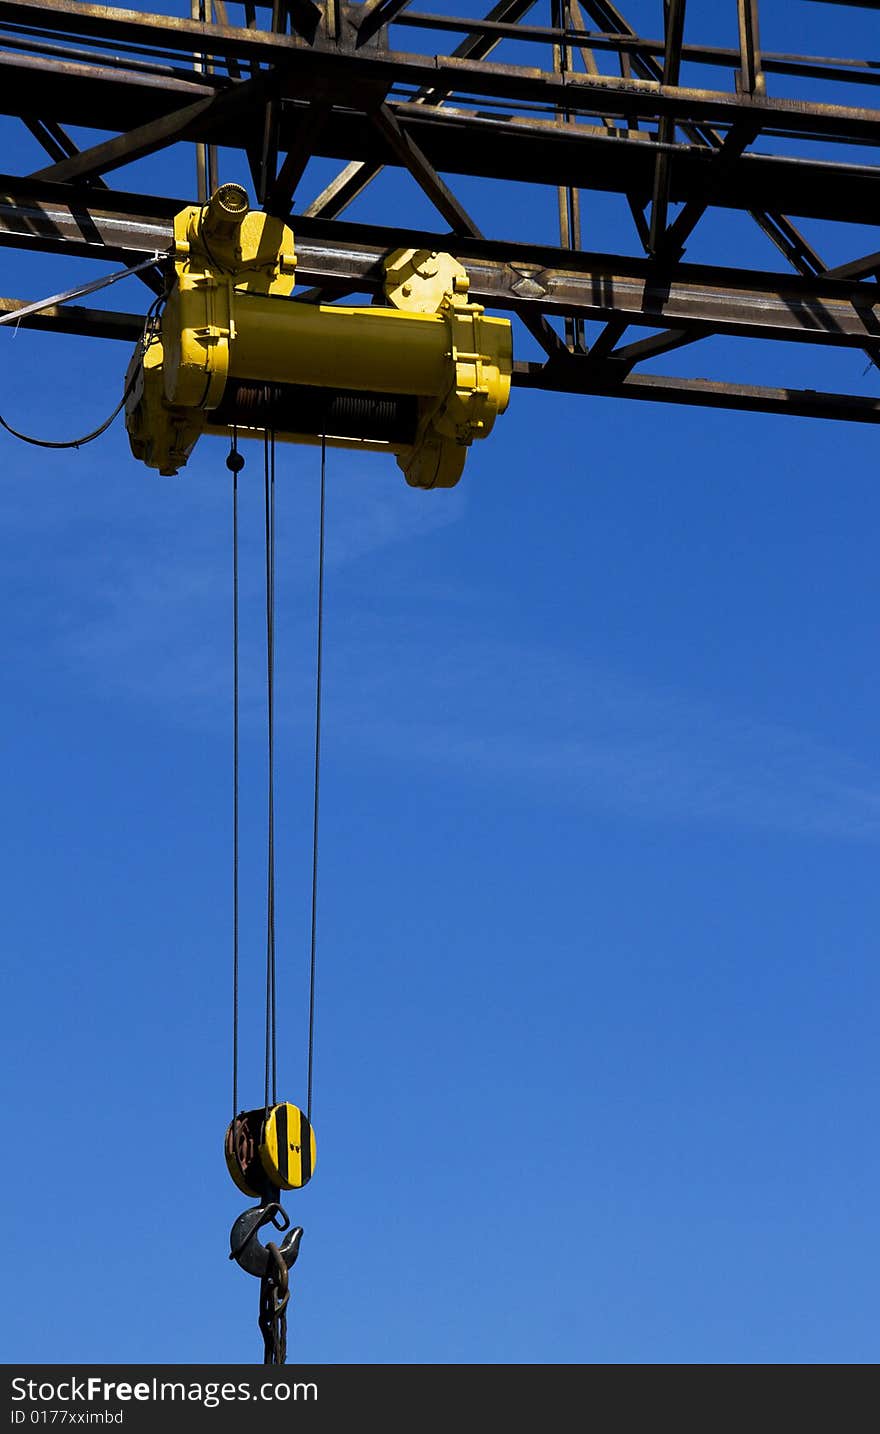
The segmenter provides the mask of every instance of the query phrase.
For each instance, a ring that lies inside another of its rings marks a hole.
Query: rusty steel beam
[[[777,388],[635,373],[629,374],[617,381],[606,373],[607,365],[591,365],[590,357],[570,356],[566,362],[555,364],[516,364],[513,379],[515,387],[645,401],[653,401],[733,411],[757,412],[790,417],[805,417],[880,424],[880,398],[807,389]]]
[[[80,150],[60,125],[53,121],[42,119],[29,115],[21,115],[23,122],[32,135],[55,163],[78,155]],[[94,181],[98,187],[107,187],[102,179],[98,178]]]
[[[214,58],[251,59],[280,68],[292,81],[319,82],[332,86],[341,103],[348,87],[359,82],[377,85],[410,84],[423,88],[432,86],[518,101],[540,101],[573,113],[660,118],[728,126],[747,109],[750,118],[762,128],[785,134],[876,144],[880,135],[880,114],[874,110],[755,95],[742,95],[604,75],[561,74],[525,67],[484,63],[444,56],[422,56],[395,52],[367,53],[307,45],[298,37],[226,26],[201,24],[175,17],[79,3],[75,0],[0,0],[0,20],[39,26],[48,31],[118,39]]]
[[[293,29],[311,44],[313,43],[323,20],[323,7],[312,0],[286,0],[285,8]]]
[[[330,107],[327,103],[316,100],[310,104],[295,133],[293,142],[288,149],[283,162],[274,181],[269,186],[266,202],[266,207],[269,212],[286,220],[291,210],[294,194],[312,155],[321,130],[326,122]]]
[[[381,163],[356,160],[350,162],[335,176],[303,211],[308,217],[336,218],[361,194],[384,167]]]
[[[657,254],[665,235],[669,200],[671,155],[668,149],[675,137],[674,115],[664,114],[659,119],[657,134],[658,151],[655,162],[649,234],[649,252]],[[664,0],[664,18],[665,26],[662,83],[665,88],[677,86],[679,81],[683,35],[687,0]]]
[[[619,340],[630,326],[628,320],[619,318],[614,318],[607,321],[600,333],[590,346],[588,351],[589,357],[593,360],[601,360],[609,357]]]
[[[305,211],[308,215],[336,217],[363,192],[384,167],[381,163],[355,160],[349,163],[312,202]],[[469,32],[452,53],[454,58],[485,59],[499,43],[498,39]],[[502,21],[515,22],[532,8],[537,0],[499,0],[487,17],[489,22]],[[419,94],[416,102],[422,104],[441,105],[446,97],[442,91],[429,90]]]
[[[77,156],[80,152],[71,138],[61,126],[51,121],[39,120],[23,115],[23,121],[30,132],[38,141],[53,161],[57,162]],[[137,276],[156,295],[164,292],[164,280],[158,270],[140,270]],[[92,182],[95,188],[106,190],[108,187],[103,179],[96,177]]]
[[[764,387],[625,372],[625,366],[617,363],[618,374],[611,365],[568,354],[566,358],[543,363],[516,363],[512,383],[519,388],[620,398],[740,411],[872,423],[880,423],[880,399],[842,393]],[[23,317],[20,326],[50,333],[61,333],[135,343],[142,333],[143,321],[141,315],[71,306],[57,307]],[[0,298],[0,315],[13,313],[27,302],[23,300]]]
[[[783,197],[777,190],[771,201],[759,206],[747,207],[752,219],[799,273],[819,273],[824,267],[803,236],[779,206]],[[601,24],[633,41],[637,39],[635,32],[609,0],[584,0],[591,15]],[[637,48],[627,61],[627,69],[621,61],[621,74],[628,74],[631,66],[644,79],[662,81],[662,72],[653,56]],[[693,142],[716,149],[722,148],[724,141],[718,130],[710,126],[682,124],[683,133]],[[646,250],[650,250],[650,238],[643,235],[645,225],[630,194],[628,198],[636,223],[637,230]],[[783,206],[787,211],[793,207],[783,202]],[[842,218],[841,212],[836,211],[834,217]],[[756,133],[761,131],[758,123]]]
[[[766,93],[766,86],[762,68],[759,34],[758,0],[737,0],[741,59],[741,65],[738,74],[738,86],[743,94]]]
[[[612,350],[607,357],[614,361],[614,366],[624,366],[629,369],[646,360],[698,342],[712,333],[712,329],[695,326],[688,329],[670,329]]]
[[[410,134],[403,129],[398,118],[388,105],[383,102],[369,117],[401,164],[409,170],[421,188],[448,223],[454,233],[479,236],[479,229],[455,196],[438,174]]]
[[[453,58],[480,60],[485,59],[496,47],[501,37],[487,33],[485,29],[481,29],[479,22],[475,24],[466,21],[467,37],[452,52]],[[485,25],[505,24],[517,29],[520,19],[533,8],[537,0],[499,0],[486,17]],[[406,14],[399,19],[406,20]]]
[[[880,399],[842,393],[764,387],[653,375],[627,373],[623,364],[617,364],[618,374],[611,363],[598,363],[588,357],[570,355],[544,363],[515,363],[513,386],[528,389],[680,404],[691,406],[880,424]],[[141,315],[73,306],[60,306],[23,317],[21,326],[41,331],[110,339],[130,343],[136,342],[142,333],[143,321]],[[25,306],[25,300],[0,298],[0,316]]]
[[[236,82],[231,88],[209,96],[109,140],[62,159],[36,172],[34,177],[62,182],[91,179],[154,153],[177,141],[192,138],[196,126],[211,125],[219,118],[229,119],[244,106],[264,93],[262,77],[252,80]]]
[[[356,199],[382,171],[385,165],[376,161],[353,160],[321,192],[304,211],[311,216],[337,217]],[[469,33],[453,52],[453,58],[485,58],[500,41],[496,38]],[[533,7],[537,0],[499,0],[488,15],[488,21],[503,20],[515,21]],[[420,92],[415,102],[422,104],[441,105],[446,97],[444,91],[431,89]]]
[[[357,37],[356,44],[359,49],[376,35],[381,28],[393,22],[408,5],[411,0],[365,0],[361,7],[356,29]]]
[[[707,174],[702,193],[691,196],[673,221],[651,247],[666,260],[677,260],[684,253],[686,242],[702,217],[716,199],[721,196],[725,182],[732,166],[756,137],[756,130],[745,121],[731,128],[720,147],[715,151],[710,170]]]
[[[494,38],[496,43],[506,39],[531,44],[583,43],[585,27],[561,28],[528,24],[516,24],[490,19],[480,20],[409,10],[397,18],[397,23],[410,28],[457,33],[466,29],[474,34]],[[839,56],[815,56],[784,52],[760,52],[760,71],[836,82],[880,85],[880,74],[871,61]],[[618,56],[626,56],[638,53],[663,59],[664,40],[641,36],[629,30],[625,33],[590,31],[588,37],[590,49]],[[681,47],[682,60],[732,71],[742,64],[742,51],[728,47],[686,42]]]
[[[654,157],[652,145],[623,137],[611,138],[600,126],[565,125],[524,117],[496,120],[458,108],[414,103],[392,103],[391,107],[436,170],[549,184],[565,183],[614,192],[645,202],[650,195]],[[95,128],[112,112],[118,125],[134,128],[228,87],[229,80],[206,76],[198,82],[108,71],[76,65],[46,67],[42,62],[18,55],[0,54],[0,111],[13,114],[37,112],[43,119]],[[877,169],[872,166],[813,161],[750,153],[730,165],[718,203],[752,212],[780,205],[792,213],[847,222],[876,223]],[[315,150],[324,157],[382,162],[390,156],[351,97],[346,108],[331,111]],[[708,145],[677,144],[671,184],[671,199],[682,203],[705,191],[714,153]],[[256,104],[224,123],[222,113],[193,126],[194,136],[245,149],[262,141],[262,108]],[[306,96],[284,104],[280,134],[282,148],[288,148],[308,103]]]
[[[521,24],[534,0],[498,0],[484,20],[412,13],[406,0],[368,0],[362,7],[302,0],[272,5],[271,29],[257,29],[255,4],[245,4],[246,26],[229,25],[226,5],[195,2],[186,18],[64,0],[0,0],[0,25],[17,29],[0,61],[0,112],[24,117],[53,162],[28,180],[0,176],[0,244],[45,252],[130,260],[168,248],[172,216],[187,200],[108,192],[99,176],[182,140],[243,150],[260,171],[259,193],[284,215],[312,153],[347,163],[328,193],[295,221],[299,284],[314,286],[293,302],[360,292],[381,294],[385,256],[396,247],[450,248],[466,267],[475,301],[515,315],[544,346],[547,360],[516,365],[516,385],[567,392],[866,422],[880,422],[880,401],[855,394],[762,387],[646,373],[636,366],[714,335],[862,350],[880,368],[880,256],[871,252],[831,270],[785,215],[874,224],[878,166],[807,158],[802,141],[880,145],[880,110],[767,96],[764,71],[877,81],[867,64],[800,56],[761,56],[757,0],[737,0],[739,49],[684,44],[685,0],[664,0],[665,40],[643,41],[609,0],[582,0],[584,11],[602,32],[587,32],[577,1],[553,0],[550,27]],[[568,205],[558,247],[483,238],[443,177],[457,174],[553,185]],[[798,271],[794,276],[680,262],[683,243],[712,206],[746,210]],[[408,168],[456,235],[330,221],[389,162]],[[581,188],[625,195],[652,255],[647,260],[580,251],[572,201]],[[24,315],[23,326],[131,340],[140,330],[140,316],[70,306]],[[454,55],[388,52],[375,41],[380,29],[396,22],[465,33]],[[550,45],[551,67],[491,63],[487,56],[506,38]],[[736,71],[736,93],[680,84],[684,58]],[[111,115],[115,134],[80,153],[63,126],[107,130]],[[592,46],[618,56],[622,75],[600,74]],[[603,325],[588,352],[583,336],[586,321]],[[0,312],[14,316],[23,301],[5,299]],[[743,152],[759,136],[770,153]],[[785,138],[800,142],[795,152],[779,152]],[[670,225],[667,212],[674,202],[684,207]],[[580,53],[585,74],[572,68]]]
[[[847,279],[859,279],[869,275],[880,279],[880,252],[875,252],[825,270],[825,277]]]
[[[525,314],[573,316],[606,322],[616,319],[641,327],[700,328],[732,336],[774,339],[849,348],[880,348],[880,286],[873,282],[750,271],[714,266],[680,264],[672,275],[659,272],[649,260],[460,236],[452,244],[448,234],[302,218],[295,219],[299,282],[374,293],[382,291],[384,257],[395,248],[410,246],[432,249],[452,248],[469,273],[472,297],[488,306]],[[0,176],[0,242],[34,250],[127,260],[167,248],[171,241],[171,220],[186,199],[156,199],[115,192],[70,199],[63,186]]]
[[[56,305],[38,312],[25,315],[20,322],[21,327],[49,332],[115,339],[135,343],[143,332],[144,320],[143,315],[103,310],[71,305]],[[0,315],[10,314],[26,306],[28,301],[24,300],[0,297]]]

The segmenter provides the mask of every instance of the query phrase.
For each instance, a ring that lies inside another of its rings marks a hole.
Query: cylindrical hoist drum
[[[259,383],[230,379],[227,383],[221,402],[208,416],[211,426],[251,428],[272,431],[279,435],[294,434],[384,442],[397,445],[409,445],[414,441],[418,419],[418,399],[408,395],[396,396],[360,391],[318,388],[304,385]]]

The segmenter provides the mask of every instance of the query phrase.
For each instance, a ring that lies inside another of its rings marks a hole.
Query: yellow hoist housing
[[[250,210],[244,188],[225,183],[206,205],[185,207],[174,219],[174,280],[162,314],[133,356],[127,379],[126,422],[134,455],[169,476],[184,466],[202,432],[255,436],[269,431],[281,440],[393,452],[410,485],[425,488],[452,486],[459,480],[471,441],[487,436],[508,402],[512,367],[511,325],[468,301],[468,275],[449,254],[408,249],[395,251],[385,262],[385,306],[358,307],[313,304],[292,299],[297,261],[292,229],[266,213]]]

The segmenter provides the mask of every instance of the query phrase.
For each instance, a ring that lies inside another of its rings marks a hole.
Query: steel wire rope
[[[23,318],[41,313],[50,308],[62,306],[72,299],[85,296],[106,289],[121,280],[144,271],[155,266],[163,256],[156,250],[152,256],[122,270],[115,271],[98,279],[72,287],[35,301],[16,304],[10,309],[0,314],[0,326],[10,325],[16,331]]]
[[[239,1008],[239,787],[240,745],[239,722],[240,705],[239,694],[239,540],[238,517],[238,475],[244,465],[244,458],[238,453],[237,429],[233,427],[231,449],[226,463],[232,475],[233,620],[233,1022],[232,1045],[232,1114],[233,1146],[235,1142],[235,1124],[238,1114]]]
[[[267,430],[264,437],[265,540],[266,546],[267,718],[268,760],[267,865],[266,1009],[265,1026],[265,1112],[268,1119],[271,1089],[273,1106],[277,1101],[275,942],[275,855],[274,832],[274,669],[275,647],[274,617],[275,595],[275,433]]]
[[[264,432],[264,469],[266,581],[267,747],[268,751],[267,809],[267,902],[264,1107],[268,1117],[269,1105],[277,1103],[277,1034],[275,898],[276,876],[275,843],[274,701],[275,673],[276,444],[274,431]],[[326,437],[322,435],[320,473],[313,808],[308,1020],[307,1120],[311,1123],[313,1089],[315,1034],[318,872],[323,672],[323,636],[326,506]],[[238,1115],[239,995],[239,795],[240,729],[240,684],[238,475],[245,463],[238,451],[236,428],[226,466],[232,471],[233,623],[233,1063],[232,1081],[233,1123]]]
[[[321,445],[317,617],[317,637],[315,703],[314,790],[313,821],[310,954],[309,977],[307,1118],[311,1125],[313,1086],[317,928],[317,912],[320,778],[322,698],[324,580],[325,544],[326,446],[326,434],[322,434]]]

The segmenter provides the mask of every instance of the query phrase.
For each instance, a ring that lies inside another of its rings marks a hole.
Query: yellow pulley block
[[[395,251],[385,261],[385,306],[316,305],[291,299],[297,262],[293,232],[277,218],[250,209],[242,186],[224,183],[205,206],[190,205],[174,218],[174,278],[161,315],[133,356],[127,379],[126,422],[133,454],[149,466],[171,475],[184,466],[202,432],[256,436],[269,430],[282,440],[393,453],[411,486],[451,486],[459,480],[470,443],[487,436],[509,400],[512,369],[511,325],[468,300],[469,278],[464,268],[448,253],[409,249]]]
[[[264,1109],[241,1112],[227,1128],[225,1142],[225,1158],[230,1175],[237,1187],[247,1196],[262,1197],[270,1190],[302,1188],[315,1172],[316,1146],[314,1132],[305,1113],[291,1103],[281,1103],[269,1108],[268,1115]]]
[[[263,1138],[259,1148],[260,1161],[272,1184],[284,1190],[300,1188],[308,1182],[314,1171],[316,1156],[316,1145],[314,1133],[306,1114],[293,1104],[281,1103],[271,1108],[263,1130]]]

